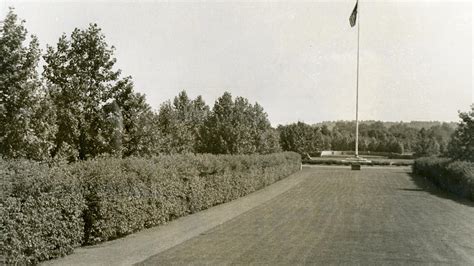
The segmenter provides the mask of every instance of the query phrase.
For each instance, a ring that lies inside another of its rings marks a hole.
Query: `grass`
[[[198,236],[156,255],[139,265],[184,265],[188,264],[209,265],[227,265],[231,264],[246,265],[300,265],[304,264],[317,265],[363,264],[372,265],[399,264],[445,264],[472,265],[474,259],[471,255],[474,247],[472,239],[474,210],[471,206],[457,203],[449,195],[438,197],[439,190],[425,191],[426,180],[418,177],[410,177],[410,169],[391,168],[356,171],[340,168],[314,168],[305,168],[297,174],[303,181],[286,192],[249,211]],[[415,182],[413,178],[420,179]]]

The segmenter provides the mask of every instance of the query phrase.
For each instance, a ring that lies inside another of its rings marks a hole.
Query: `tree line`
[[[158,112],[153,111],[143,95],[135,91],[131,76],[123,76],[120,70],[115,69],[114,47],[107,44],[100,28],[95,23],[84,29],[76,29],[68,36],[63,33],[55,46],[48,45],[45,53],[40,52],[38,38],[32,35],[27,43],[27,29],[11,8],[0,30],[0,102],[0,154],[8,158],[28,158],[38,160],[50,158],[64,158],[70,161],[89,159],[104,154],[119,156],[147,156],[176,153],[218,153],[233,154],[272,153],[280,150],[278,134],[271,126],[263,107],[257,103],[253,104],[243,97],[234,98],[227,92],[217,99],[212,109],[204,101],[201,96],[191,100],[184,90],[171,101],[163,103]],[[38,65],[44,59],[43,71],[39,74]]]
[[[193,153],[234,154],[271,153],[283,150],[310,153],[323,150],[353,150],[355,143],[355,123],[340,121],[328,124],[310,125],[301,122],[272,128],[263,107],[257,103],[252,104],[246,98],[233,96],[227,92],[217,99],[212,108],[206,104],[201,95],[192,100],[185,91],[180,92],[173,100],[162,103],[158,111],[153,110],[143,94],[137,93],[131,76],[125,76],[115,66],[114,47],[108,45],[98,25],[92,23],[85,29],[76,29],[68,35],[63,34],[54,46],[48,45],[44,53],[40,50],[38,39],[33,35],[29,36],[23,21],[10,9],[0,29],[0,125],[0,155],[7,158],[27,158],[36,160],[63,159],[70,161],[89,159],[106,154],[119,157],[136,156],[152,156],[160,154]],[[360,124],[359,150],[364,151],[391,152],[396,153],[413,152],[419,155],[436,155],[454,151],[449,145],[454,129],[450,124],[439,124],[426,128],[417,129],[406,123],[395,123],[388,126],[381,122]],[[462,142],[463,134],[454,134],[455,138],[452,142]],[[42,72],[38,67],[42,59]]]
[[[408,123],[394,123],[387,127],[383,122],[377,121],[372,123],[361,123],[359,126],[359,142],[358,140],[359,151],[366,152],[399,153],[397,154],[412,153],[417,156],[436,155],[445,154],[448,150],[448,146],[451,136],[455,130],[449,123],[440,123],[427,128],[416,129]],[[308,153],[325,150],[347,151],[354,150],[355,144],[355,122],[351,121],[339,121],[315,125],[311,125],[301,122],[278,127],[280,134],[282,150],[289,150],[304,153]],[[328,124],[333,127],[331,129]]]

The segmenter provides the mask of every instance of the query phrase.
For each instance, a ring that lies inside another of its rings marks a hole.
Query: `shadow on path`
[[[450,200],[467,206],[474,207],[474,202],[467,199],[461,197],[455,194],[441,189],[431,182],[423,177],[413,173],[409,173],[410,178],[418,188],[403,188],[399,190],[412,191],[425,191],[433,195],[441,198]]]
[[[424,189],[420,188],[413,188],[415,189],[409,188],[403,188],[398,190],[409,191],[426,191]]]

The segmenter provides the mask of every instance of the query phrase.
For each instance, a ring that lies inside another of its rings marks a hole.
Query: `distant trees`
[[[445,150],[450,137],[454,130],[452,126],[446,123],[425,123],[432,127],[419,129],[412,127],[412,123],[386,123],[385,122],[360,123],[359,127],[359,152],[374,152],[397,153],[411,152],[421,156],[442,154]],[[308,125],[302,122],[278,127],[280,134],[280,142],[283,149],[303,153],[313,153],[324,150],[347,151],[351,151],[355,149],[355,122],[338,121],[324,123],[317,125]],[[415,125],[424,124],[421,122],[413,124]]]
[[[418,140],[418,135],[419,129],[416,128],[412,126],[412,123],[398,123],[393,125],[388,128],[389,133],[395,138],[396,138],[401,148],[402,146],[404,151],[413,151],[415,148],[416,143]]]
[[[55,114],[50,108],[49,89],[42,85],[36,69],[41,55],[37,38],[32,35],[29,44],[25,44],[27,35],[27,31],[24,25],[24,21],[19,21],[11,8],[0,30],[0,154],[6,157],[16,158],[21,157],[39,160],[47,158],[52,147],[52,140],[56,130],[54,123]]]
[[[436,139],[433,131],[422,128],[419,132],[418,139],[418,140],[414,148],[414,151],[417,156],[428,156],[439,155],[440,153],[440,146],[437,140]]]

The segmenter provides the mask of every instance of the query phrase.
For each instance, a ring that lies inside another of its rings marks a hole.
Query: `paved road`
[[[307,264],[441,264],[474,265],[474,204],[461,200],[439,191],[420,178],[412,177],[408,168],[386,169],[371,169],[365,168],[361,171],[352,171],[341,168],[321,168],[313,167],[303,169],[304,180],[284,193],[202,234],[149,258],[140,264],[146,265],[221,264],[278,264],[282,265]]]

